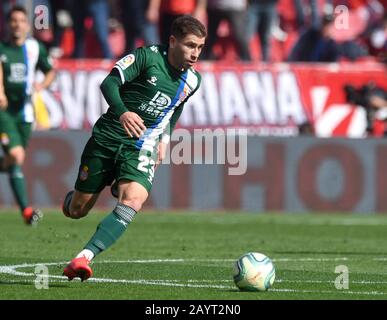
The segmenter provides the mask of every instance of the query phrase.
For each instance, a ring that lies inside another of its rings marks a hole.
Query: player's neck
[[[168,47],[168,53],[167,58],[168,62],[172,68],[173,67],[177,72],[183,72],[187,70],[185,70],[175,62],[172,54],[171,53],[170,49]]]
[[[17,46],[21,46],[25,43],[26,39],[26,37],[14,38],[13,36],[11,39],[11,43]]]

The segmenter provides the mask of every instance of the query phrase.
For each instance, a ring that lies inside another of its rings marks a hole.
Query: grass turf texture
[[[44,219],[36,229],[23,225],[21,218],[16,212],[1,210],[0,215],[0,240],[2,245],[0,257],[0,299],[154,299],[214,299],[258,299],[387,299],[387,216],[332,215],[232,214],[210,213],[139,213],[122,238],[111,248],[97,257],[92,265],[94,277],[83,283],[76,281],[69,282],[61,275],[64,266],[82,247],[94,232],[97,225],[106,213],[96,212],[81,220],[66,219],[59,211],[46,211]],[[233,263],[240,255],[252,251],[261,252],[272,258],[276,267],[276,280],[273,287],[267,292],[240,292],[234,285],[232,278]],[[34,267],[40,263],[46,264],[50,274],[48,290],[36,290],[34,283]],[[343,264],[349,268],[349,290],[336,290],[334,283],[336,278],[335,267]],[[6,268],[23,264],[27,266]]]

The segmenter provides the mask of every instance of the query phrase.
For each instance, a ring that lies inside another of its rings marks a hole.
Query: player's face
[[[9,25],[12,37],[12,38],[17,39],[21,39],[26,38],[29,31],[29,24],[27,16],[22,12],[18,11],[14,11],[16,12],[13,12],[11,16],[10,15]]]
[[[197,62],[204,45],[205,41],[205,37],[199,37],[193,34],[190,34],[185,37],[180,39],[173,36],[170,37],[170,45],[171,51],[173,58],[173,65],[180,70],[183,69],[185,70],[191,67]]]

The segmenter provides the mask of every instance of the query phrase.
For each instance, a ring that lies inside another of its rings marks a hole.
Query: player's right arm
[[[4,77],[2,64],[0,61],[0,110],[3,110],[7,108],[8,104],[7,95],[6,97],[4,86]]]
[[[101,84],[100,89],[108,104],[112,109],[115,114],[117,115],[122,126],[125,130],[129,137],[133,138],[133,135],[140,137],[146,129],[141,118],[137,113],[128,111],[123,102],[120,95],[119,90],[122,84],[122,82],[118,70],[114,68]]]
[[[129,136],[130,138],[134,136],[139,137],[143,134],[146,129],[141,118],[137,113],[129,111],[123,102],[120,95],[120,88],[124,83],[129,82],[139,76],[145,67],[145,53],[143,48],[135,50],[134,54],[130,54],[118,61],[108,76],[105,78],[100,87],[102,93],[111,109],[116,115],[118,117],[121,124]]]

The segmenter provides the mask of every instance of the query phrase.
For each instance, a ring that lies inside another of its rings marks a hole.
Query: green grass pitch
[[[18,213],[4,209],[0,213],[0,299],[115,299],[142,300],[188,299],[193,300],[212,299],[216,300],[289,299],[387,299],[387,217],[379,216],[322,214],[318,215],[233,213],[155,213],[147,212],[139,214],[122,238],[111,248],[97,257],[92,266],[95,276],[82,284],[79,280],[69,282],[61,275],[64,266],[82,247],[94,232],[98,223],[104,216],[104,212],[93,212],[81,220],[69,220],[57,211],[46,211],[44,219],[36,229],[24,225]],[[273,287],[267,292],[240,292],[234,285],[232,278],[233,263],[240,255],[252,251],[261,252],[272,258],[276,267],[276,280]],[[35,267],[43,263],[49,270],[49,288],[38,290],[35,286]],[[349,289],[339,290],[335,288],[335,279],[341,274],[335,273],[335,267],[345,265],[349,271]]]

